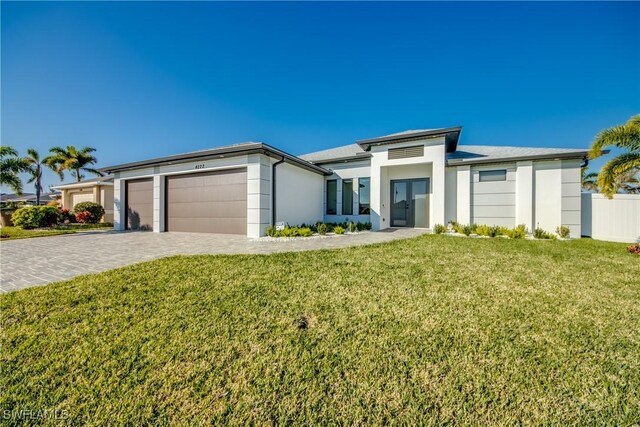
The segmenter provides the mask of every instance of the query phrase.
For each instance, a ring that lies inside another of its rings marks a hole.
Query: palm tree
[[[590,191],[597,192],[598,188],[597,180],[598,174],[593,172],[588,172],[588,166],[581,167],[581,177],[582,189],[586,191]]]
[[[620,178],[630,171],[634,177],[640,169],[640,114],[630,118],[625,124],[606,129],[598,134],[590,150],[589,155],[591,159],[601,156],[605,147],[610,146],[614,146],[628,151],[608,161],[601,169],[598,176],[598,185],[602,192],[610,198],[620,189]]]
[[[76,178],[76,182],[80,182],[84,177],[81,172],[88,172],[100,176],[104,176],[98,169],[87,167],[97,162],[96,157],[91,154],[97,150],[91,147],[85,147],[79,150],[72,146],[67,146],[66,149],[61,147],[54,147],[49,150],[53,154],[47,158],[47,165],[57,172],[61,180],[65,179],[63,173],[65,170],[70,171],[71,175]]]
[[[27,166],[23,159],[19,158],[17,150],[9,146],[0,146],[0,184],[6,185],[19,195],[22,193],[22,182],[18,174],[26,171]]]
[[[36,197],[36,205],[40,205],[40,198],[42,190],[42,183],[41,185],[43,166],[49,166],[49,161],[50,157],[47,157],[41,160],[38,152],[34,149],[28,149],[27,151],[28,155],[23,158],[23,160],[27,166],[27,171],[31,177],[27,183],[35,183]]]

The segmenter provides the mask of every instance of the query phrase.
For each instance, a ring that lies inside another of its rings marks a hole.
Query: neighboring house
[[[267,225],[282,221],[292,225],[349,220],[371,222],[374,230],[396,227],[431,227],[451,221],[513,227],[518,224],[554,231],[560,225],[569,226],[572,236],[580,236],[581,228],[580,166],[587,154],[587,150],[485,146],[457,146],[462,127],[409,131],[361,141],[354,144],[296,157],[263,143],[248,143],[113,166],[103,170],[114,174],[114,225],[117,230],[134,229],[242,234],[252,237],[264,236]]]
[[[0,201],[3,202],[22,203],[26,205],[36,205],[36,195],[31,193],[23,193],[19,196],[16,194],[2,194],[0,197]],[[57,201],[61,195],[57,193],[43,193],[40,197],[40,205],[45,205],[52,201]]]
[[[63,208],[71,210],[80,202],[94,202],[103,206],[105,210],[105,214],[102,221],[105,222],[113,222],[114,218],[113,213],[114,200],[113,183],[113,176],[105,176],[51,187],[62,192],[60,199]]]

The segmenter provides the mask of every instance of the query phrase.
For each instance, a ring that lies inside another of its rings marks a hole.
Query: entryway
[[[413,179],[391,180],[391,210],[390,223],[391,227],[405,227],[428,228],[429,224],[429,178],[421,178],[417,179]]]

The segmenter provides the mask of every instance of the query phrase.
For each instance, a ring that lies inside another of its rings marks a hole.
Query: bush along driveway
[[[497,239],[460,239],[429,235],[406,240],[335,250],[257,255],[172,257],[0,296],[3,336],[0,406],[6,410],[36,409],[65,412],[67,424],[105,425],[110,424],[281,424],[414,425],[425,424],[632,425],[640,419],[640,314],[639,257],[626,252],[625,245],[593,241],[536,241]],[[59,421],[43,420],[51,426]]]

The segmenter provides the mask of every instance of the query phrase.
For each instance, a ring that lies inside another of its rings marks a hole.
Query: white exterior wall
[[[469,165],[457,166],[457,175],[456,179],[457,183],[457,203],[456,207],[457,217],[457,222],[461,224],[470,224],[471,220],[471,181],[472,177],[471,173],[471,169]]]
[[[284,222],[290,225],[312,224],[323,220],[323,212],[324,176],[286,163],[276,165],[276,222]]]
[[[616,194],[612,200],[601,194],[581,193],[581,221],[582,235],[602,240],[625,242],[640,242],[640,195],[628,194]]]
[[[430,177],[430,196],[429,227],[439,223],[445,223],[445,150],[444,137],[416,141],[371,147],[371,220],[374,230],[388,228],[390,223],[389,196],[390,179]],[[425,147],[423,156],[392,160],[388,160],[388,148],[419,146],[421,142]],[[399,172],[402,168],[406,168],[406,173]]]
[[[516,188],[515,195],[516,199],[515,224],[517,225],[524,224],[527,230],[533,230],[534,226],[534,169],[532,161],[522,161],[517,163],[516,176]]]
[[[535,190],[534,201],[534,228],[540,228],[549,232],[555,232],[556,228],[561,225],[562,219],[562,168],[561,161],[544,161],[534,162],[534,174],[535,178],[534,185]]]
[[[581,160],[562,160],[562,177],[561,190],[562,194],[561,213],[561,224],[569,228],[571,237],[579,237],[581,234],[581,167],[580,169]]]
[[[511,228],[515,227],[516,209],[516,168],[515,164],[504,163],[502,164],[496,164],[477,166],[471,167],[471,218],[470,223],[494,226],[494,225],[507,227]],[[491,171],[494,170],[506,170],[506,181],[492,181],[480,182],[480,171]]]
[[[348,220],[358,222],[370,222],[371,215],[359,215],[359,178],[370,178],[371,172],[370,160],[363,161],[329,164],[321,165],[334,173],[331,176],[325,177],[325,183],[323,187],[322,200],[322,209],[323,217],[325,222],[344,222]],[[343,215],[342,202],[342,183],[343,179],[353,179],[353,215]],[[326,203],[327,199],[326,188],[326,180],[337,180],[337,215],[331,215],[326,214]]]
[[[458,172],[456,167],[447,167],[445,174],[445,220],[444,225],[445,225],[452,221],[457,221],[457,203],[458,199],[457,190],[457,178]]]

